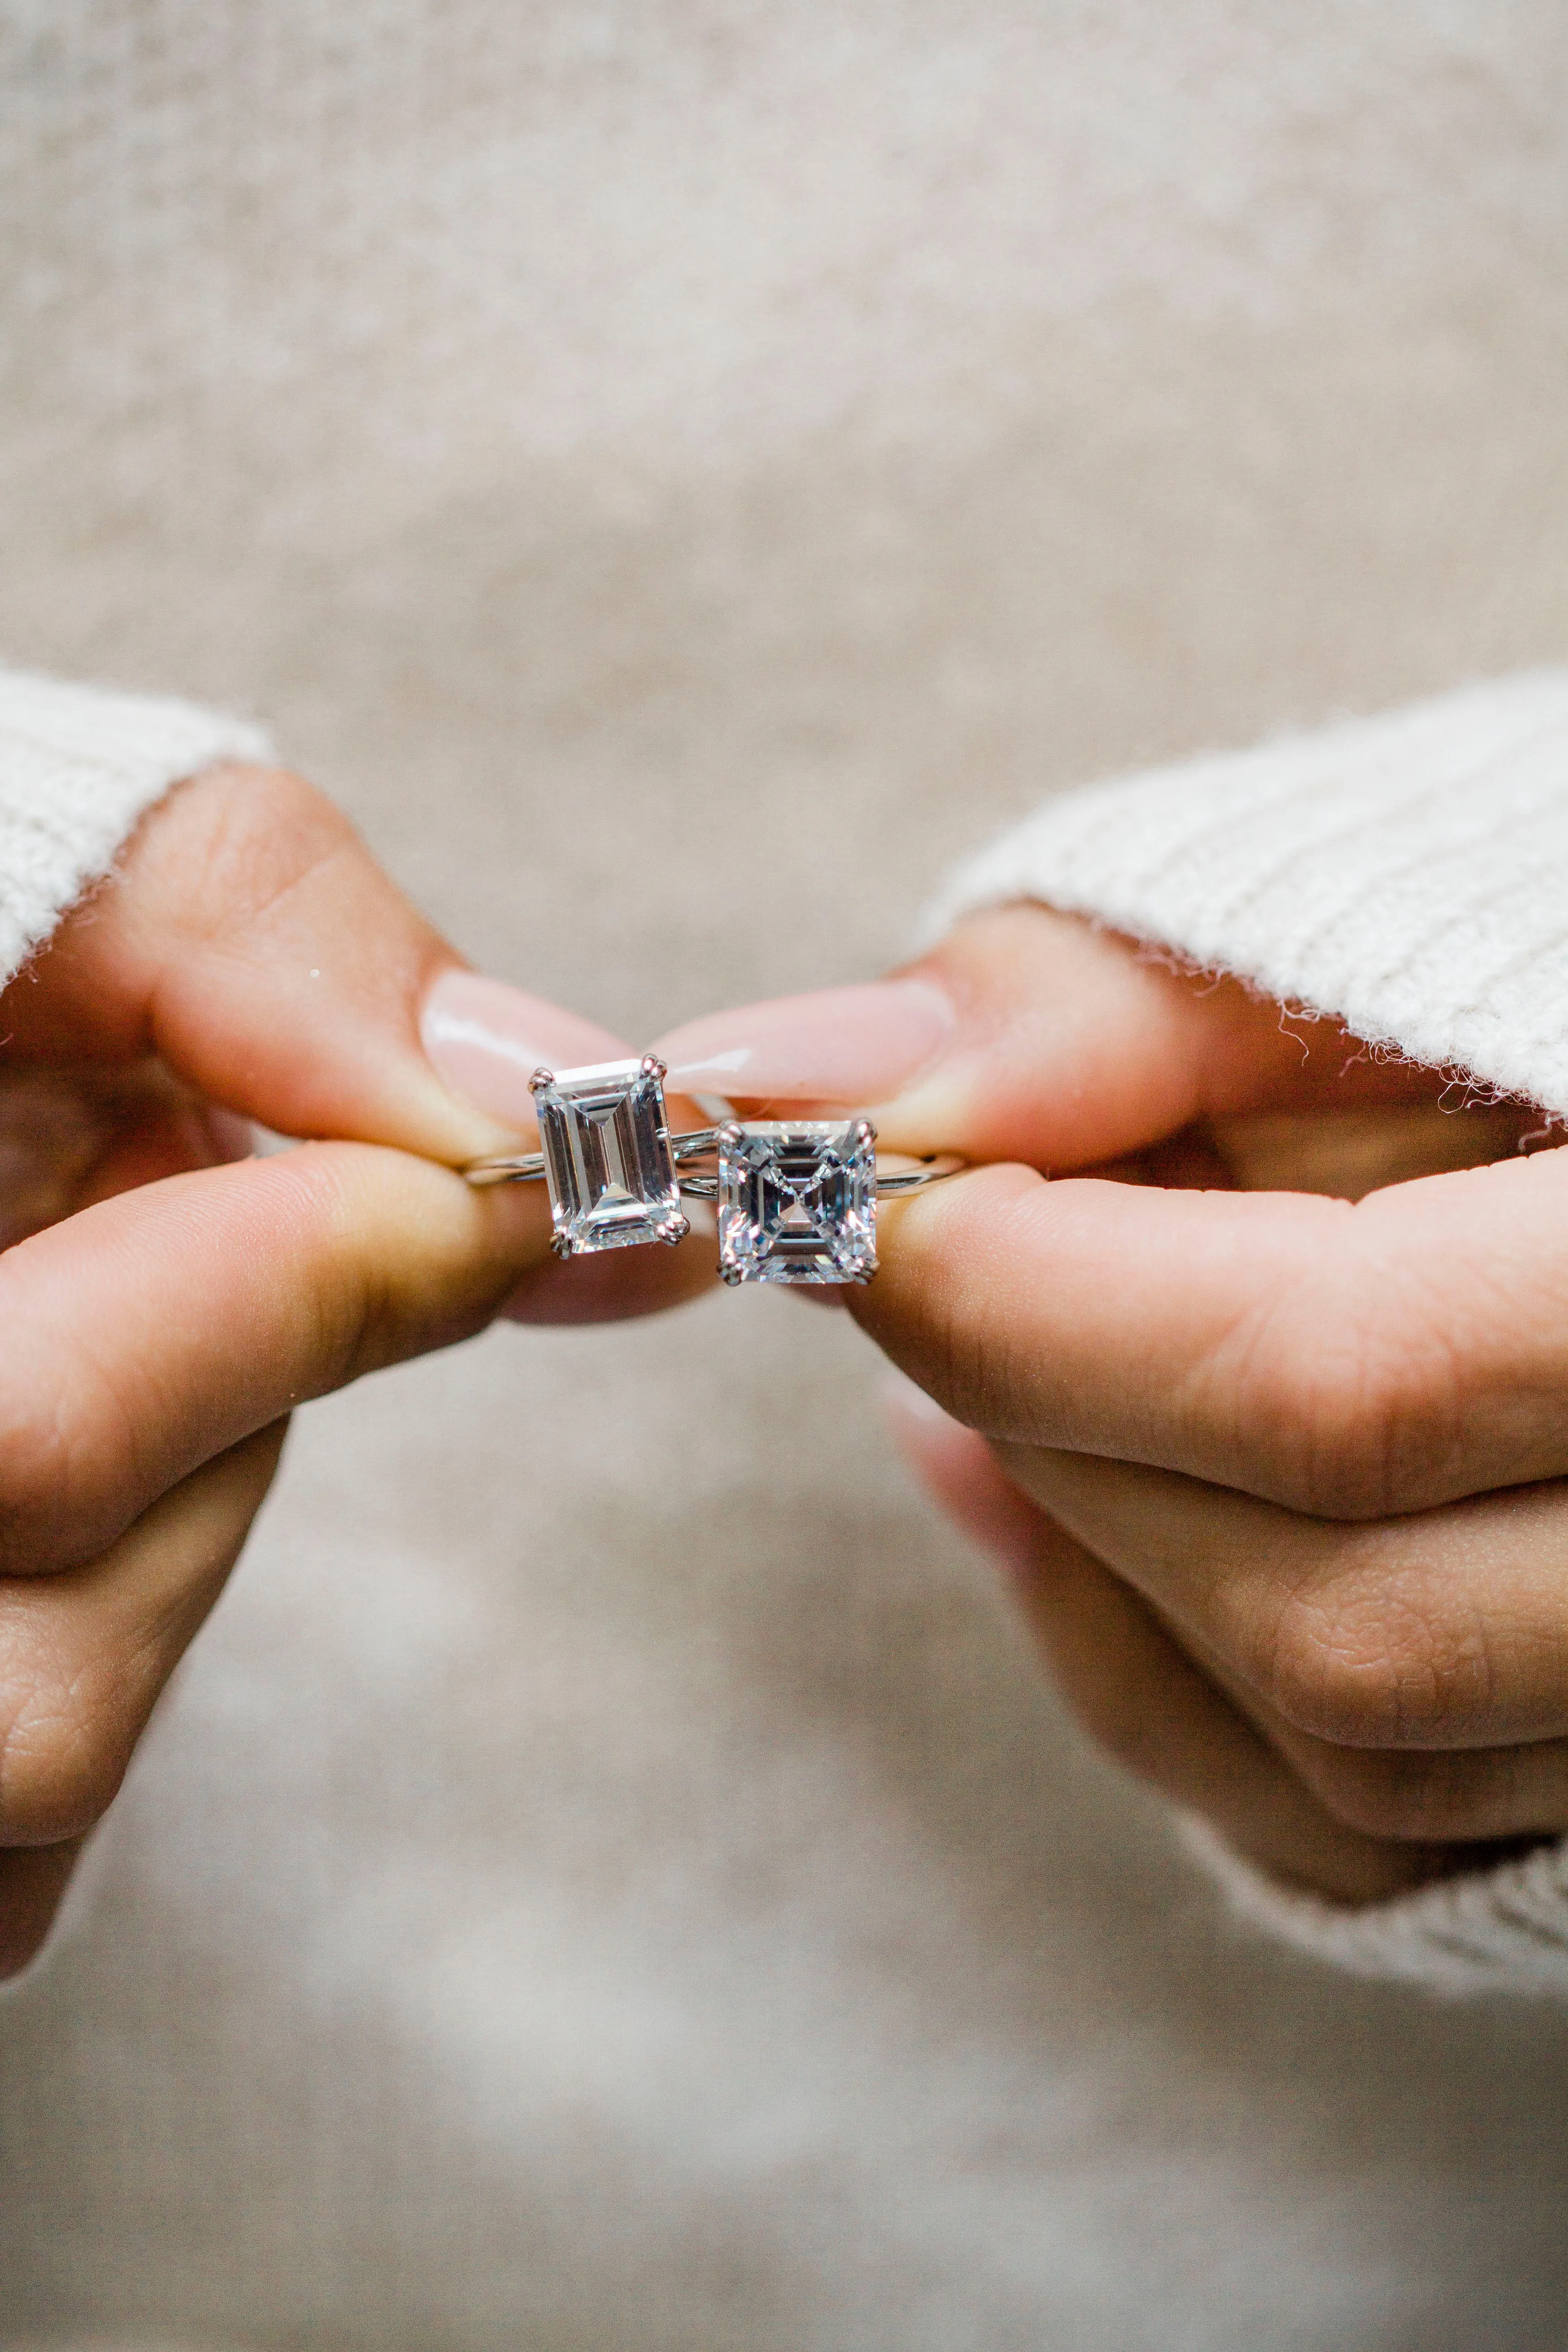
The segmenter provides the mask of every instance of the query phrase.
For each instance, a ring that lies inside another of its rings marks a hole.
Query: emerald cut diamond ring
[[[653,1055],[557,1074],[540,1068],[530,1080],[540,1124],[540,1151],[471,1162],[463,1172],[474,1185],[543,1180],[550,1190],[555,1252],[562,1257],[626,1245],[679,1241],[690,1229],[681,1206],[682,1196],[717,1203],[721,1277],[727,1283],[837,1285],[868,1281],[876,1270],[876,1204],[959,1172],[966,1163],[952,1154],[879,1167],[875,1128],[865,1118],[725,1123],[670,1138],[664,1102],[665,1065]]]

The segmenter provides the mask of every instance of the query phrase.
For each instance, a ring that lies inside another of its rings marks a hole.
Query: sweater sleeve
[[[1089,917],[1209,971],[1232,974],[1294,1008],[1336,1016],[1371,1045],[1568,1118],[1568,669],[1482,684],[1385,715],[1119,781],[1054,800],[957,870],[931,913],[931,935],[984,906],[1031,899]],[[1521,1859],[1364,1909],[1348,1909],[1279,1887],[1199,1823],[1184,1824],[1184,1840],[1242,1916],[1301,1950],[1362,1975],[1412,1980],[1444,1992],[1568,1992],[1568,1840],[1542,1846]]]
[[[225,760],[268,761],[273,755],[265,735],[248,724],[171,699],[112,693],[0,669],[0,985],[8,981],[51,933],[64,912],[110,867],[139,819],[172,785]]]

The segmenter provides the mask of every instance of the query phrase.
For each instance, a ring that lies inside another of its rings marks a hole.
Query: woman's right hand
[[[503,1308],[521,1319],[586,1320],[672,1305],[711,1280],[710,1244],[625,1251],[563,1266],[553,1258],[542,1186],[470,1188],[455,1168],[532,1133],[528,1076],[540,1060],[583,1064],[628,1050],[595,1025],[470,972],[390,883],[341,814],[298,778],[233,767],[179,786],[145,818],[111,878],[74,912],[0,1004],[0,1974],[19,1969],[40,1944],[84,1835],[111,1800],[159,1691],[219,1591],[269,1485],[291,1408],[373,1370],[468,1336]],[[246,1120],[314,1142],[252,1159]]]

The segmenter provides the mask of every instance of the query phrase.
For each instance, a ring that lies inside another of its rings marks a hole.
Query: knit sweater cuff
[[[1179,1825],[1184,1847],[1218,1884],[1235,1915],[1308,1956],[1363,1977],[1407,1981],[1452,1997],[1489,1992],[1568,1996],[1568,1840],[1552,1842],[1507,1864],[1439,1882],[1404,1897],[1362,1909],[1349,1908],[1282,1887],[1232,1850],[1206,1822],[1184,1815]]]
[[[266,737],[252,726],[174,700],[117,694],[0,670],[0,984],[10,978],[53,930],[64,911],[108,870],[140,817],[171,785],[224,760],[268,761],[272,755]]]
[[[1394,713],[1116,782],[1053,801],[956,872],[931,916],[931,935],[980,907],[1031,899],[1089,917],[1204,970],[1233,974],[1288,1005],[1338,1017],[1371,1045],[1568,1116],[1568,672],[1552,670],[1474,687]],[[1454,1994],[1491,1990],[1568,1993],[1568,1841],[1542,1847],[1521,1860],[1364,1909],[1345,1909],[1276,1886],[1203,1826],[1188,1822],[1184,1837],[1244,1917],[1300,1949],[1361,1975],[1407,1979]]]
[[[1011,900],[1036,898],[1171,950],[1200,968],[1238,975],[1286,1004],[1338,1015],[1359,1039],[1568,1116],[1568,669],[1549,670],[1471,688],[1368,720],[1353,720],[1239,753],[1205,758],[1056,799],[955,872],[931,914],[933,937],[963,912]]]

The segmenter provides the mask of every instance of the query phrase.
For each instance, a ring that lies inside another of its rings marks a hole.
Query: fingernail
[[[507,984],[461,969],[448,969],[439,976],[426,995],[421,1016],[421,1040],[433,1068],[451,1090],[507,1129],[526,1135],[537,1127],[528,1081],[540,1065],[568,1068],[627,1055],[632,1050],[607,1030]]]
[[[952,1030],[955,1014],[947,995],[927,981],[911,979],[838,988],[767,1002],[697,1020],[670,1033],[656,1048],[669,1065],[669,1086],[683,1092],[754,1100],[823,1101],[868,1107],[889,1100],[939,1056]]]

